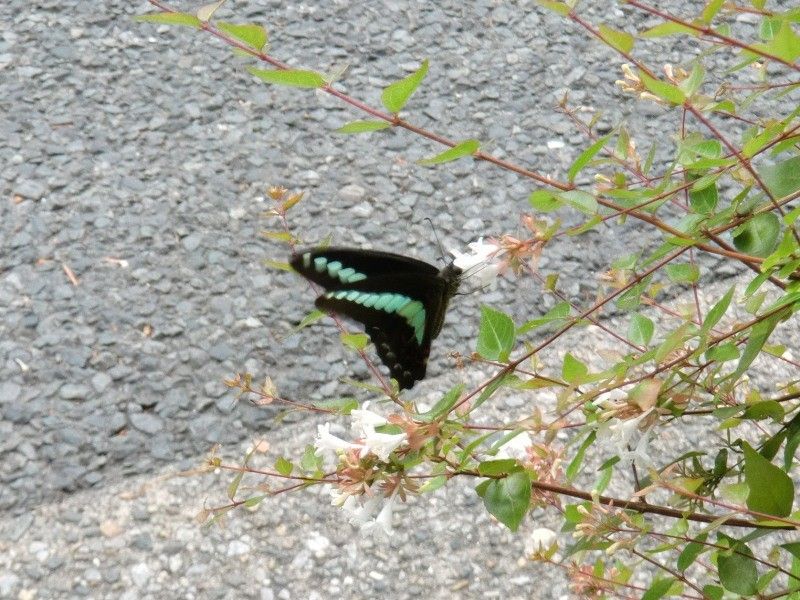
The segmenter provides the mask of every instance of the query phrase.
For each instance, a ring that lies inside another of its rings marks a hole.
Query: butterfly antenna
[[[429,217],[425,217],[424,220],[429,222],[430,225],[440,251],[440,259],[442,262],[446,262],[446,258],[443,246],[438,235],[435,227],[431,218]]]

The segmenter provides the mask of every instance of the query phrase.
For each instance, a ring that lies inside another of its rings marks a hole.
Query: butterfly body
[[[461,270],[452,263],[441,270],[423,261],[387,252],[341,248],[325,248],[302,251],[292,257],[290,263],[293,269],[325,290],[316,300],[315,304],[320,310],[341,314],[363,324],[382,361],[399,384],[400,389],[408,389],[425,376],[432,341],[441,331],[448,302],[458,289]]]

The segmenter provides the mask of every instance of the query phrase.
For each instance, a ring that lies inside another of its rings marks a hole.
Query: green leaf
[[[479,148],[480,144],[479,140],[473,139],[469,139],[459,144],[432,157],[424,159],[418,160],[417,163],[423,166],[435,165],[453,161],[460,158],[473,155]]]
[[[687,544],[683,549],[677,560],[677,567],[680,571],[684,571],[695,562],[695,560],[709,547],[704,543],[707,538],[707,533],[702,533],[693,541]]]
[[[237,24],[221,21],[216,23],[217,27],[231,36],[239,40],[258,51],[261,51],[267,44],[268,38],[266,30],[261,25],[251,24]]]
[[[710,600],[723,600],[724,594],[724,589],[719,586],[708,584],[703,586],[702,590],[704,597]]]
[[[513,532],[516,532],[530,506],[531,484],[529,473],[520,470],[502,479],[489,480],[483,495],[484,504],[490,513]]]
[[[679,34],[686,34],[694,37],[698,36],[698,32],[690,27],[679,23],[668,21],[650,28],[641,33],[639,37],[648,38],[653,38]]]
[[[278,261],[270,259],[265,259],[264,263],[266,266],[280,270],[294,272],[288,262],[282,261]]]
[[[675,105],[682,105],[686,99],[685,93],[676,86],[652,77],[644,72],[639,72],[639,76],[645,88],[657,97]]]
[[[566,473],[568,481],[573,481],[578,474],[585,455],[586,451],[594,442],[596,438],[596,432],[592,431],[584,440],[567,468]]]
[[[731,286],[724,296],[716,303],[708,313],[702,324],[701,331],[703,336],[707,335],[720,320],[723,317],[729,306],[736,286]]]
[[[597,213],[597,202],[594,196],[586,192],[578,190],[573,190],[565,192],[561,192],[557,194],[559,198],[574,208],[586,214],[593,215]]]
[[[599,31],[600,37],[615,49],[623,53],[629,53],[633,48],[635,42],[635,38],[626,32],[613,29],[602,24],[599,27]]]
[[[760,257],[765,257],[772,253],[780,241],[781,225],[779,217],[773,213],[763,213],[755,216],[735,229],[733,233],[734,246],[741,252]]]
[[[392,124],[386,121],[364,120],[358,120],[346,124],[335,131],[337,133],[348,134],[365,133],[377,131],[392,127]]]
[[[704,23],[709,24],[713,19],[722,7],[725,1],[726,0],[709,0],[701,15],[701,19]]]
[[[424,421],[433,421],[447,414],[460,397],[464,388],[463,384],[459,384],[451,389],[429,410],[423,413],[419,413],[417,416],[418,419]]]
[[[780,547],[784,549],[795,557],[795,558],[800,559],[800,542],[788,542],[790,543],[781,544]]]
[[[796,156],[773,165],[764,166],[759,169],[759,175],[774,197],[780,198],[794,193],[800,189],[800,156]]]
[[[515,339],[515,329],[513,321],[509,316],[486,306],[481,306],[481,319],[477,344],[477,351],[484,359],[498,361],[507,361]]]
[[[518,328],[517,333],[521,335],[531,330],[548,324],[559,323],[569,317],[571,310],[570,303],[563,301],[557,304],[552,308],[543,316],[539,318],[530,320]]]
[[[339,335],[342,343],[346,346],[358,351],[363,349],[369,344],[369,337],[363,333],[343,333]]]
[[[236,495],[243,476],[245,471],[239,471],[231,482],[227,488],[227,497],[232,500],[234,499]]]
[[[281,70],[259,69],[252,67],[248,67],[248,72],[262,80],[268,83],[293,87],[310,88],[320,88],[327,85],[322,75],[314,71],[302,70]]]
[[[563,16],[567,16],[570,12],[570,7],[566,3],[562,2],[558,2],[550,0],[538,0],[538,4],[558,14]]]
[[[495,476],[506,475],[520,470],[521,468],[515,459],[511,458],[512,459],[501,459],[482,461],[478,466],[478,473],[483,476]]]
[[[728,555],[720,551],[717,558],[717,563],[720,582],[726,589],[732,592],[746,596],[752,595],[758,592],[757,583],[758,575],[756,566],[751,550],[744,544],[738,543],[733,547],[737,551]]]
[[[745,372],[759,354],[762,348],[776,326],[778,321],[783,313],[778,313],[758,323],[751,328],[746,345],[739,363],[732,377],[736,379]]]
[[[764,43],[754,44],[755,48],[759,49],[776,56],[792,64],[800,55],[800,37],[794,31],[788,19],[786,19],[780,28],[774,35],[772,39]]]
[[[776,17],[764,17],[761,22],[759,29],[759,34],[762,40],[772,40],[782,25],[783,19]]]
[[[628,331],[628,337],[630,341],[639,346],[647,346],[652,338],[654,331],[654,324],[652,320],[645,316],[635,312],[631,319]]]
[[[187,26],[200,28],[202,24],[201,20],[195,16],[187,13],[173,12],[165,12],[161,13],[140,15],[134,17],[136,21],[157,23],[162,24]]]
[[[698,189],[694,184],[689,192],[690,205],[695,212],[702,214],[711,214],[717,206],[719,197],[716,182],[713,178],[710,182],[703,187]],[[700,177],[695,179],[700,182]]]
[[[514,379],[514,376],[510,374],[507,374],[495,379],[486,386],[471,407],[469,411],[474,411],[488,399],[501,387],[505,385],[510,381]]]
[[[789,423],[786,429],[786,445],[784,449],[784,469],[788,472],[794,461],[795,453],[800,443],[800,413],[798,413]]]
[[[294,466],[290,461],[285,458],[281,456],[276,460],[275,465],[275,469],[277,472],[287,478],[291,473],[294,467]]]
[[[259,505],[263,500],[267,498],[267,494],[260,494],[262,495],[253,496],[247,499],[242,505],[246,508],[252,508]]]
[[[764,400],[748,406],[741,417],[745,419],[760,420],[770,418],[779,423],[784,419],[785,412],[780,403],[773,400]]]
[[[568,178],[570,183],[572,183],[577,175],[592,159],[599,152],[600,152],[612,136],[613,132],[600,138],[580,154],[571,165],[568,171]]]
[[[305,316],[301,321],[292,331],[294,333],[302,329],[326,316],[326,313],[315,309]]]
[[[572,384],[579,384],[585,381],[589,371],[588,367],[568,352],[565,356],[562,371],[562,376],[565,381]]]
[[[782,470],[763,457],[748,444],[743,441],[742,446],[745,458],[744,472],[745,480],[749,488],[747,503],[748,509],[780,517],[786,517],[791,514],[794,495],[794,485],[790,477]]]
[[[563,206],[563,202],[551,192],[543,190],[538,190],[531,193],[529,197],[529,202],[532,208],[544,212],[549,212],[557,209]]]
[[[750,158],[754,156],[765,147],[776,139],[782,134],[784,127],[781,123],[775,123],[765,128],[758,133],[749,137],[743,145],[741,152],[746,158]],[[747,132],[752,133],[752,129]]]
[[[681,263],[677,264],[670,264],[666,265],[666,272],[670,280],[676,283],[694,283],[698,281],[699,277],[699,269],[695,264],[687,263]]]
[[[697,92],[704,80],[705,76],[705,72],[700,62],[699,61],[694,63],[692,70],[688,78],[683,81],[679,84],[679,88],[684,91],[687,95],[691,96]]]
[[[300,466],[304,471],[314,473],[320,471],[323,463],[323,459],[321,456],[317,456],[314,446],[308,443],[301,458]]]
[[[712,347],[705,352],[706,359],[718,362],[725,362],[739,358],[739,352],[736,344],[728,342],[730,343],[725,343]]]
[[[641,600],[657,600],[665,596],[670,590],[670,589],[676,580],[670,576],[665,578],[657,578],[650,586],[645,593],[641,596]]]
[[[358,401],[354,398],[350,397],[340,397],[336,398],[318,401],[313,402],[313,406],[325,410],[333,411],[339,414],[348,415],[355,409],[359,407]]]
[[[434,491],[442,487],[447,483],[448,479],[445,475],[441,475],[428,479],[419,489],[419,493],[429,493]]]
[[[428,72],[429,62],[425,59],[418,70],[401,80],[391,84],[384,89],[381,96],[382,102],[385,107],[389,112],[394,114],[399,112],[404,106],[423,80]]]

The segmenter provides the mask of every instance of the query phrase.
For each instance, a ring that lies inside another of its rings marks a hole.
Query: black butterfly
[[[416,381],[424,378],[432,341],[441,331],[448,302],[458,289],[462,271],[451,262],[440,271],[434,266],[419,260],[387,252],[340,248],[320,248],[300,252],[292,257],[290,264],[294,270],[326,290],[314,302],[317,308],[349,317],[363,324],[382,361],[399,384],[400,390],[411,388]]]

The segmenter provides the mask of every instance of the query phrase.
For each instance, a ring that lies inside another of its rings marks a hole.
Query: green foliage
[[[647,346],[652,338],[655,328],[653,321],[642,314],[637,313],[632,316],[628,332],[628,338],[635,344],[643,346]]]
[[[428,60],[425,59],[418,70],[405,78],[386,87],[383,91],[381,98],[383,104],[389,112],[395,114],[402,110],[412,95],[427,75],[429,64]]]
[[[508,315],[486,306],[481,306],[481,317],[477,345],[477,351],[484,359],[498,361],[507,361],[515,341],[515,329],[513,321]]]
[[[318,88],[323,87],[326,83],[324,77],[318,73],[306,70],[272,70],[258,69],[250,66],[248,70],[251,74],[268,83],[292,87],[311,88]]]
[[[357,351],[360,351],[366,348],[369,342],[369,338],[366,334],[360,333],[351,334],[349,333],[344,333],[340,336],[342,342],[345,346]]]
[[[216,23],[217,28],[256,50],[260,51],[264,50],[268,43],[268,36],[266,31],[263,27],[253,24],[237,24],[221,21]]]
[[[734,230],[733,235],[733,241],[736,249],[744,253],[759,257],[766,257],[776,248],[780,240],[781,225],[779,217],[773,213],[762,213],[752,218]]]
[[[746,442],[741,442],[745,458],[744,476],[750,490],[747,499],[748,508],[755,511],[781,517],[785,517],[791,514],[794,495],[794,484],[785,472],[771,463],[750,447]]]
[[[461,383],[450,390],[427,412],[417,414],[416,417],[423,421],[432,421],[440,418],[446,415],[453,407],[460,397],[464,387]]]
[[[419,160],[418,164],[425,166],[429,166],[453,161],[463,157],[470,156],[477,152],[480,144],[478,140],[471,139],[460,143],[455,146],[436,155],[430,158]]]
[[[164,13],[148,14],[135,16],[135,20],[142,22],[147,22],[160,24],[186,26],[198,28],[202,25],[201,20],[194,15],[176,12],[166,12]]]
[[[480,484],[476,490],[483,499],[486,510],[513,532],[517,530],[529,508],[531,495],[531,479],[526,471],[518,471],[499,479],[491,479]]]
[[[756,565],[751,551],[747,545],[727,538],[733,544],[730,550],[717,553],[717,563],[719,571],[720,582],[729,591],[745,596],[754,595],[758,590],[757,584],[758,574]]]
[[[384,121],[361,120],[350,122],[335,131],[338,133],[347,134],[366,133],[383,130],[391,127],[391,123]]]
[[[458,382],[444,394],[429,396],[433,408],[418,413],[416,392],[353,382],[360,394],[389,397],[390,424],[376,427],[377,434],[408,433],[410,443],[386,457],[368,453],[340,461],[333,473],[309,445],[300,459],[274,458],[274,470],[288,487],[312,485],[361,472],[371,492],[399,487],[402,495],[435,491],[457,476],[484,478],[476,489],[487,511],[514,532],[521,526],[537,485],[581,486],[594,500],[564,507],[565,530],[576,538],[564,555],[582,565],[583,577],[602,579],[602,594],[638,595],[649,600],[691,594],[721,600],[732,595],[776,597],[796,589],[787,573],[800,574],[800,543],[790,542],[763,554],[761,539],[782,523],[796,524],[795,485],[800,432],[799,379],[782,374],[797,361],[795,349],[772,338],[776,330],[795,327],[800,304],[800,205],[800,110],[793,98],[800,84],[775,75],[791,71],[800,55],[800,10],[769,7],[761,0],[749,2],[759,19],[756,39],[739,39],[741,7],[722,0],[703,1],[687,16],[633,3],[628,8],[649,18],[600,23],[576,1],[539,1],[550,19],[560,15],[591,31],[593,40],[626,64],[620,87],[627,101],[653,104],[675,124],[650,140],[631,124],[609,123],[606,115],[571,105],[567,96],[558,106],[586,140],[565,172],[540,173],[508,156],[491,156],[493,144],[475,139],[443,143],[418,165],[433,166],[465,158],[459,169],[481,162],[529,179],[528,204],[533,213],[521,216],[522,228],[501,238],[508,274],[534,275],[541,289],[530,295],[529,313],[518,328],[509,314],[483,305],[473,355],[457,354],[459,368],[481,361],[488,374],[474,389]],[[365,104],[368,94],[349,96],[316,71],[249,68],[253,75],[271,84],[320,89],[361,110],[363,119],[344,124],[336,133],[363,134],[391,128],[442,142],[453,138],[451,131],[425,130],[414,113],[399,117],[429,72],[426,59],[416,71],[382,90],[383,111]],[[193,15],[178,13],[147,14],[139,20],[219,31],[260,53],[268,46],[267,30],[255,24],[210,23],[216,3]],[[572,244],[586,252],[580,259],[600,264],[596,277],[581,282],[563,281],[570,270],[547,254],[555,244]],[[301,237],[291,231],[287,214],[303,196],[276,195],[273,213],[282,226],[263,234],[270,242],[295,247]],[[667,422],[678,426],[700,416],[707,431],[690,451],[675,451],[661,429]],[[632,472],[645,495],[615,498],[612,507],[598,495],[622,488],[618,478],[645,449],[653,463]],[[665,567],[642,587],[626,589],[634,573],[620,549],[631,549]],[[671,50],[692,47],[683,65],[646,64],[640,55],[643,48],[658,43]],[[293,405],[346,417],[360,406],[355,398],[339,397],[303,402]],[[500,424],[481,420],[481,406],[503,402],[508,395],[525,406]],[[727,261],[740,276],[725,292],[710,294],[707,287],[715,275],[715,261]],[[525,460],[493,458],[505,442],[522,440],[522,432],[536,439]],[[668,508],[682,511],[663,537],[660,519],[647,516],[660,494],[669,493]],[[624,236],[625,256],[598,256],[596,242],[604,236]],[[577,328],[590,326],[609,335],[601,348],[593,348]],[[368,336],[359,333],[342,335],[344,345],[370,354]],[[231,499],[240,492],[243,472],[239,470],[227,490]],[[784,370],[771,381],[761,379],[777,363]],[[323,316],[316,310],[301,321],[298,330]],[[255,507],[265,496],[253,495],[242,502]],[[277,269],[289,269],[285,261],[269,261]],[[282,395],[265,391],[264,396],[278,402]],[[739,539],[719,532],[744,531]],[[228,385],[246,391],[240,379]],[[360,469],[342,463],[360,459]],[[749,526],[729,520],[732,512]],[[722,70],[721,60],[736,58]],[[653,26],[636,31],[642,21]]]

